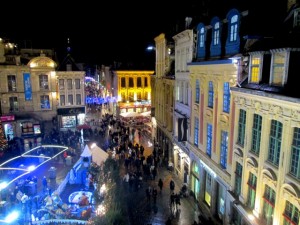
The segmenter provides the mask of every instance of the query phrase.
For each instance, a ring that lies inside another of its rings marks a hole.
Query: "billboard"
[[[32,99],[32,88],[30,76],[30,73],[23,73],[24,88],[25,100],[26,101],[31,101]]]

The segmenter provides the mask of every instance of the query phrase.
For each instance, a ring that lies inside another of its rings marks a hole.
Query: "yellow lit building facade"
[[[155,71],[119,71],[117,70],[113,72],[117,78],[118,88],[117,86],[118,94],[118,103],[117,110],[119,113],[116,114],[127,112],[143,112],[151,110],[151,76]]]

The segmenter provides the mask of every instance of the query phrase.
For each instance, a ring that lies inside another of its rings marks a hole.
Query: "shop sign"
[[[63,108],[57,109],[57,114],[60,115],[72,115],[85,114],[85,107],[79,107],[75,108]]]
[[[1,116],[0,118],[1,122],[12,121],[16,120],[15,119],[15,116],[13,115],[7,115],[5,116]]]

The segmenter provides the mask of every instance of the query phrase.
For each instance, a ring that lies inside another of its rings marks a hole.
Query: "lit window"
[[[263,198],[264,199],[263,208],[262,216],[265,221],[265,224],[269,225],[273,224],[273,215],[274,211],[275,203],[276,194],[274,190],[267,185],[265,186],[265,190]]]
[[[238,15],[235,15],[231,17],[230,24],[230,42],[233,42],[237,40],[238,28]]]
[[[207,141],[206,152],[209,157],[211,157],[212,143],[212,126],[211,124],[207,124]]]
[[[251,77],[251,83],[259,83],[260,79],[260,57],[256,57],[252,56],[251,59],[251,73],[250,71],[251,75],[250,75]]]
[[[197,147],[198,145],[199,131],[199,119],[197,118],[195,118],[194,131],[194,143]]]
[[[214,100],[214,91],[213,82],[211,81],[209,81],[209,85],[208,96],[208,106],[209,108],[213,108]]]
[[[298,225],[299,223],[299,209],[288,201],[286,201],[286,204],[285,209],[283,214],[284,220],[284,225]]]
[[[40,89],[43,90],[48,90],[49,88],[48,79],[48,75],[39,75],[39,81]]]
[[[8,91],[17,91],[16,82],[16,76],[14,75],[9,75],[7,76],[8,84]]]
[[[229,82],[225,82],[223,86],[223,112],[229,113],[230,109],[230,89]]]
[[[220,163],[222,168],[225,169],[227,168],[227,159],[228,143],[228,132],[226,131],[221,131],[221,146]]]
[[[50,104],[49,95],[43,95],[41,96],[40,97],[40,101],[41,109],[50,109]]]
[[[213,29],[213,45],[217,45],[219,44],[220,34],[220,23],[218,22],[216,22]]]
[[[248,182],[247,181],[248,187],[248,193],[247,206],[252,209],[254,209],[256,194],[257,177],[253,174],[250,171]]]

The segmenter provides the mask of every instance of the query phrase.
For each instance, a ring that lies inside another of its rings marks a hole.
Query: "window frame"
[[[228,113],[230,112],[230,86],[229,82],[224,82],[223,87],[223,112]]]
[[[269,163],[273,164],[274,166],[278,167],[279,165],[281,150],[282,137],[283,125],[280,121],[274,120],[271,121],[271,122],[269,138],[268,155],[267,159]],[[273,145],[276,148],[274,149],[273,150]]]
[[[7,82],[8,92],[16,92],[17,90],[17,79],[16,75],[10,74],[8,75],[7,76]],[[15,79],[10,79],[13,78]]]

